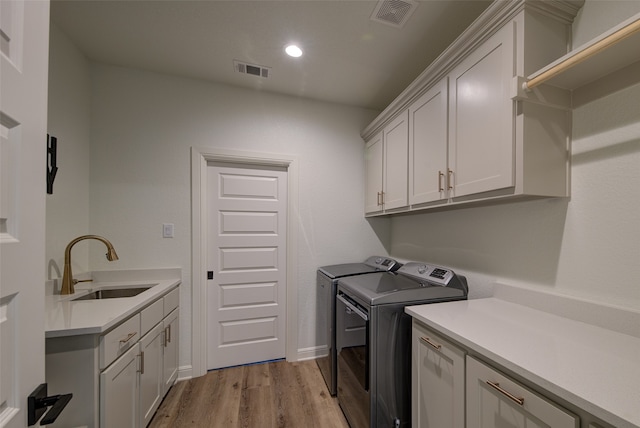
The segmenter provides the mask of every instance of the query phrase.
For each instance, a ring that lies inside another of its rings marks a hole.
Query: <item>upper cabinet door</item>
[[[368,214],[382,211],[382,157],[384,152],[382,146],[382,131],[368,142],[364,150],[364,161],[365,179],[364,184],[365,188],[364,199],[364,212]]]
[[[450,74],[450,102],[449,107],[450,117],[449,164],[449,184],[452,188],[452,197],[456,197],[505,188],[514,186],[514,121],[513,102],[510,96],[510,86],[514,72],[513,27],[507,24],[458,65]]]
[[[414,205],[444,199],[447,193],[446,180],[447,167],[448,81],[445,77],[441,82],[432,88],[414,102],[409,109],[409,204]]]
[[[382,133],[379,133],[370,141],[366,144],[365,151],[365,213],[372,213],[382,211],[382,194],[383,172],[383,148]]]
[[[404,110],[400,115],[384,128],[383,134],[384,148],[383,201],[384,211],[398,208],[408,206],[408,111]]]

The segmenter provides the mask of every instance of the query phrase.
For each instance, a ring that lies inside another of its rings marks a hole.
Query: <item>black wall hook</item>
[[[48,134],[47,135],[47,194],[53,194],[53,183],[58,170],[57,165],[57,138]]]

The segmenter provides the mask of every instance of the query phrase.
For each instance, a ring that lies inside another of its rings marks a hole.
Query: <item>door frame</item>
[[[287,265],[285,355],[287,361],[297,361],[298,333],[297,277],[298,255],[297,242],[299,226],[298,209],[298,160],[295,156],[214,148],[191,147],[191,205],[192,227],[192,267],[191,271],[192,317],[192,377],[204,375],[207,371],[207,317],[208,313],[207,298],[207,243],[206,234],[209,211],[206,201],[208,190],[207,169],[209,162],[221,162],[257,166],[276,166],[286,168],[288,200],[287,207]]]

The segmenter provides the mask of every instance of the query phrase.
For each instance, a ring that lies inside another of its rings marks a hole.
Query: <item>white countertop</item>
[[[169,269],[159,273],[162,270],[97,272],[93,274],[93,282],[75,284],[76,292],[72,295],[49,294],[45,296],[45,337],[49,338],[88,334],[99,334],[104,333],[181,283],[180,271],[175,269]],[[86,300],[74,301],[73,299],[87,294],[94,290],[105,287],[123,287],[147,285],[153,285],[150,289],[132,297],[97,300]]]
[[[566,400],[577,407],[619,428],[628,427],[640,427],[640,338],[566,318],[522,305],[495,298],[482,299],[406,307],[408,314],[458,343],[472,352],[485,357],[502,367],[524,377],[542,389]]]

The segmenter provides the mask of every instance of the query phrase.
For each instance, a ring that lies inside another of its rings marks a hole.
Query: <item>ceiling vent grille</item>
[[[371,16],[371,20],[389,25],[400,28],[402,28],[418,6],[418,2],[413,0],[381,0],[376,6]]]
[[[233,61],[235,71],[240,73],[245,74],[251,75],[264,78],[269,78],[271,73],[271,68],[259,65],[246,63],[236,60]]]

